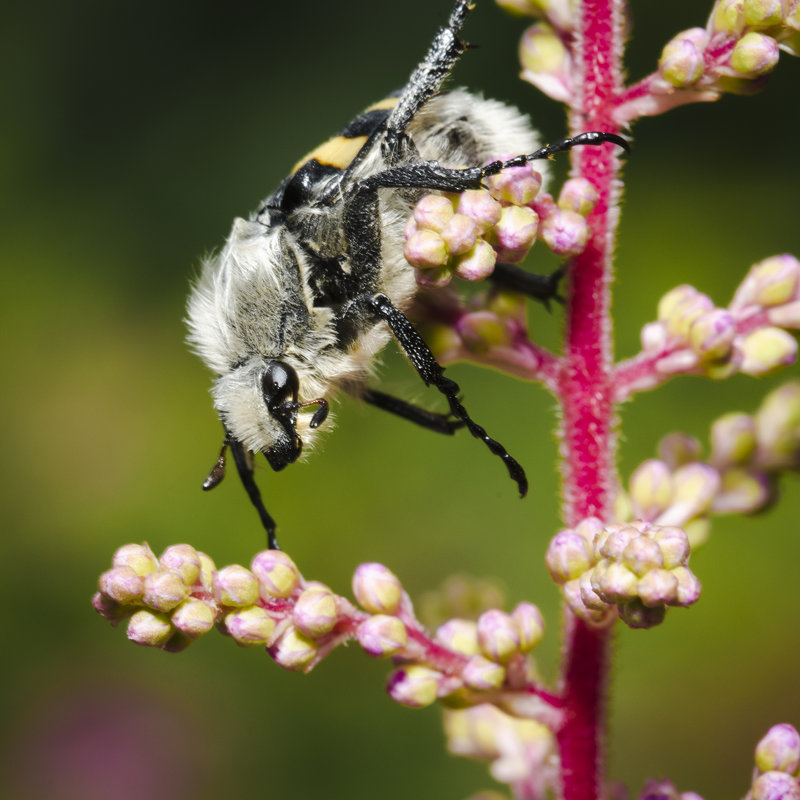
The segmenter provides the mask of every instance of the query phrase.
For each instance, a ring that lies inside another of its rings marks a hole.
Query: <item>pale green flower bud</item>
[[[441,235],[433,230],[421,229],[413,233],[406,241],[404,248],[404,255],[409,264],[420,269],[428,269],[443,266],[449,259],[447,247]]]
[[[664,604],[672,604],[676,602],[678,597],[678,579],[671,571],[664,569],[653,569],[642,576],[637,584],[636,593],[646,607],[653,607]]]
[[[300,580],[299,571],[290,557],[281,551],[277,550],[265,550],[255,555],[251,563],[251,568],[258,581],[260,592],[263,599],[268,600],[274,597],[286,598],[292,595],[299,584]]]
[[[352,588],[357,601],[368,612],[374,614],[395,614],[399,609],[402,598],[402,586],[397,576],[384,566],[378,563],[368,562],[358,566],[353,577]]]
[[[698,48],[690,38],[680,36],[667,43],[662,52],[659,62],[659,71],[666,80],[675,87],[682,88],[695,83],[703,74],[705,67],[704,55],[702,49]]]
[[[447,621],[438,628],[435,635],[435,640],[454,652],[469,656],[476,655],[479,651],[477,631],[477,625],[474,621],[456,618]]]
[[[438,267],[426,268],[417,270],[415,274],[415,280],[418,286],[425,288],[442,288],[450,284],[454,273],[453,265],[448,264]]]
[[[662,552],[658,544],[650,537],[643,535],[632,539],[623,552],[621,558],[621,563],[635,574],[640,577],[652,571],[660,569],[664,564]]]
[[[727,358],[731,353],[735,336],[737,332],[737,325],[733,316],[727,310],[715,308],[697,317],[692,323],[689,329],[689,344],[693,351],[704,361],[714,361]]]
[[[114,566],[127,566],[134,570],[137,574],[143,577],[157,570],[159,566],[158,561],[147,543],[140,544],[131,544],[125,545],[116,550],[113,557],[112,562]]]
[[[714,31],[731,35],[736,36],[740,35],[745,25],[744,13],[743,6],[744,0],[718,0],[712,13],[711,22]]]
[[[731,468],[724,471],[721,476],[722,480],[719,494],[715,499],[712,506],[712,511],[717,514],[732,513],[754,513],[760,509],[771,499],[772,487],[768,476],[763,472],[738,468]]]
[[[516,626],[509,615],[497,609],[491,609],[480,615],[477,624],[478,643],[481,653],[488,658],[499,663],[505,663],[520,649],[520,637]]]
[[[732,412],[722,416],[713,423],[711,429],[711,463],[718,468],[730,466],[747,464],[753,457],[756,447],[756,423],[754,417],[748,414]]]
[[[493,198],[487,190],[482,189],[464,191],[459,196],[457,208],[457,213],[468,216],[476,221],[479,233],[484,233],[492,227],[499,221],[503,208],[499,202]]]
[[[797,779],[784,772],[774,771],[768,771],[754,781],[752,789],[752,800],[800,800],[800,786]]]
[[[613,524],[606,526],[604,531],[594,539],[594,551],[596,559],[603,558],[616,560],[620,559],[625,549],[632,540],[640,535],[640,530],[632,524]]]
[[[593,559],[591,545],[577,531],[566,529],[556,534],[551,541],[545,557],[546,565],[554,581],[561,584],[578,577],[592,566]]]
[[[672,575],[677,579],[678,583],[675,604],[681,606],[685,607],[694,603],[699,599],[701,592],[701,584],[699,580],[689,568],[685,566],[679,566],[671,570]]]
[[[706,512],[719,491],[721,481],[718,471],[709,465],[701,462],[695,462],[681,467],[673,473],[673,484],[674,492],[671,506],[658,519],[659,524],[670,525],[680,525],[689,520]]]
[[[769,73],[775,68],[779,59],[779,47],[774,38],[757,32],[748,32],[735,44],[730,60],[730,64],[733,69],[749,77],[755,77]]]
[[[162,553],[159,562],[162,569],[169,569],[178,573],[185,584],[191,587],[198,581],[201,571],[201,562],[198,552],[189,544],[177,544],[169,547]]]
[[[318,646],[315,640],[298,631],[294,626],[290,626],[283,634],[276,644],[268,647],[268,651],[273,659],[282,667],[290,671],[307,672],[311,669],[318,654]]]
[[[563,185],[558,198],[557,204],[561,209],[575,212],[585,217],[594,209],[598,200],[597,192],[593,184],[585,178],[575,177],[567,180]]]
[[[572,256],[583,252],[588,241],[589,229],[585,218],[576,212],[557,208],[542,221],[540,229],[542,238],[550,249],[558,256]]]
[[[687,521],[682,527],[688,539],[691,550],[697,549],[707,542],[710,536],[711,528],[711,523],[708,517],[700,517]]]
[[[783,17],[783,2],[780,0],[744,0],[743,5],[743,10],[746,24],[751,27],[769,27],[781,24]]]
[[[664,568],[671,569],[686,563],[690,554],[690,543],[686,532],[681,528],[674,526],[654,526],[652,530],[652,538],[659,548],[661,553]]]
[[[249,647],[270,644],[275,633],[276,623],[263,607],[256,605],[237,609],[228,613],[224,619],[226,630],[240,646]]]
[[[800,452],[800,381],[791,381],[771,392],[766,396],[756,414],[757,437],[759,446],[759,463],[774,468],[796,466]]]
[[[662,297],[658,305],[658,318],[666,323],[668,333],[686,342],[692,324],[697,318],[713,309],[714,305],[710,298],[688,285],[683,285],[672,290]]]
[[[539,23],[528,28],[521,39],[519,49],[519,57],[522,68],[522,78],[536,86],[551,98],[565,102],[569,99],[572,88],[572,60],[569,51],[561,38],[548,23]]]
[[[495,200],[516,206],[522,206],[526,205],[535,199],[541,187],[542,177],[529,163],[521,166],[507,168],[495,175],[486,178],[484,182],[488,191]],[[510,158],[513,154],[506,154]]]
[[[671,471],[664,461],[651,459],[640,465],[631,476],[629,484],[629,495],[633,508],[634,515],[638,518],[653,520],[669,506],[673,493],[672,478]]]
[[[526,206],[513,205],[504,208],[500,218],[492,233],[498,249],[497,259],[504,263],[516,263],[524,259],[535,240],[539,224],[539,218],[535,211]]]
[[[773,725],[757,745],[755,752],[755,762],[757,767],[761,772],[778,771],[793,775],[797,773],[800,768],[800,735],[794,727],[786,723]]]
[[[618,604],[628,602],[636,597],[638,578],[632,571],[618,562],[605,559],[597,564],[592,571],[591,580],[592,587],[599,596],[608,603]]]
[[[751,305],[770,307],[783,305],[796,298],[800,284],[800,263],[793,255],[781,254],[763,260],[753,265],[735,293],[730,307],[735,310]]]
[[[165,644],[173,633],[173,629],[168,616],[164,614],[143,609],[134,613],[130,618],[127,629],[127,636],[130,641],[143,646],[159,647]]]
[[[397,617],[379,614],[371,617],[360,624],[356,631],[356,637],[360,645],[368,654],[378,657],[390,657],[400,653],[408,646],[408,635],[405,625]]]
[[[122,621],[130,616],[134,611],[135,607],[122,605],[106,595],[98,591],[92,597],[92,606],[102,617],[115,627]]]
[[[456,213],[451,218],[440,233],[450,255],[460,255],[468,251],[475,246],[478,229],[476,221],[467,215]]]
[[[102,594],[120,604],[126,605],[137,604],[141,601],[144,590],[144,580],[131,566],[117,566],[103,573],[99,579],[99,589]]]
[[[208,603],[200,599],[190,597],[181,604],[171,615],[171,622],[174,627],[189,639],[196,639],[208,632],[213,627],[215,619],[215,611]]]
[[[462,340],[463,345],[472,353],[485,354],[493,347],[502,347],[511,345],[511,338],[506,324],[493,313],[489,311],[475,311],[464,315],[459,319],[456,328]]]
[[[544,636],[545,630],[545,622],[540,610],[534,605],[528,602],[522,602],[515,607],[511,614],[511,618],[515,625],[519,636],[519,648],[522,653],[530,652],[540,643]]]
[[[412,665],[396,671],[390,677],[387,687],[387,691],[390,697],[400,704],[412,708],[420,708],[430,705],[436,700],[441,673],[420,665]]]
[[[239,565],[230,565],[219,570],[214,577],[214,594],[217,601],[223,606],[236,607],[245,607],[253,605],[259,597],[259,584],[255,575],[244,567]]]
[[[472,248],[454,259],[454,270],[456,275],[464,280],[473,281],[483,280],[493,273],[497,257],[496,252],[486,240],[479,239]]]
[[[146,576],[144,580],[144,588],[142,600],[145,605],[156,611],[169,612],[185,600],[189,594],[189,588],[182,580],[180,574],[171,570],[160,570]]]
[[[502,665],[476,654],[467,662],[462,673],[462,677],[467,687],[477,691],[490,691],[500,689],[504,683],[506,671]]]
[[[660,457],[668,466],[673,471],[679,467],[698,460],[701,450],[701,446],[699,440],[687,434],[677,432],[669,434],[662,438],[658,445],[657,450]]]
[[[414,207],[413,218],[420,229],[427,229],[441,233],[454,215],[454,209],[451,200],[443,196],[434,194],[429,194],[422,197]]]
[[[587,517],[577,524],[574,529],[576,533],[582,536],[590,547],[593,547],[595,541],[598,535],[603,531],[605,526],[599,518],[595,517]]]
[[[213,576],[216,571],[216,566],[212,559],[205,553],[198,551],[198,555],[200,563],[200,570],[199,581],[202,587],[209,591],[212,591],[213,583]]]
[[[741,371],[752,376],[760,376],[772,373],[795,361],[797,350],[797,343],[792,335],[779,328],[768,327],[759,329],[746,336],[742,342],[743,360],[741,366]]]
[[[338,619],[338,613],[336,597],[327,587],[317,586],[310,586],[301,593],[296,602],[292,614],[293,622],[302,632],[314,638],[322,636],[330,632],[334,627]]]

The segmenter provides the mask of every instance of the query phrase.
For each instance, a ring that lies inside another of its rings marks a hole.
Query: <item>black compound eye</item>
[[[299,389],[299,381],[296,371],[290,365],[277,361],[273,361],[268,364],[262,379],[262,391],[265,402],[270,411],[277,409],[288,401],[296,402]]]

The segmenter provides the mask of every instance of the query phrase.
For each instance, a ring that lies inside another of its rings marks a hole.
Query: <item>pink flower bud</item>
[[[541,188],[542,177],[529,163],[522,166],[507,168],[495,175],[488,177],[484,182],[489,192],[494,199],[502,203],[506,203],[516,206],[524,206],[533,201]],[[505,160],[517,154],[503,154],[499,160]]]
[[[137,645],[159,647],[166,643],[172,634],[173,629],[169,619],[165,614],[143,609],[134,613],[130,618],[127,629],[128,639]]]
[[[800,381],[791,381],[772,391],[765,398],[756,414],[756,423],[759,454],[759,463],[770,468],[787,467],[795,467],[800,459]]]
[[[728,311],[716,308],[698,316],[691,324],[689,330],[689,345],[698,356],[705,361],[713,361],[727,358],[731,353],[737,330],[736,321]]]
[[[454,652],[469,656],[476,655],[479,650],[477,632],[477,624],[471,620],[457,619],[451,619],[438,628],[435,635],[435,640]]]
[[[663,565],[663,556],[658,544],[651,538],[645,535],[641,535],[631,540],[621,555],[621,563],[637,575],[641,577],[654,570],[660,569]]]
[[[352,588],[357,601],[365,610],[372,614],[394,614],[398,611],[402,598],[402,586],[398,578],[386,567],[378,563],[371,562],[359,565],[355,571],[352,583]]]
[[[800,767],[800,735],[794,727],[788,724],[777,724],[770,728],[766,734],[756,746],[755,755],[755,763],[759,770],[766,773],[772,770],[795,775]]]
[[[594,548],[596,558],[604,558],[617,560],[621,558],[622,554],[629,543],[640,535],[640,531],[632,525],[622,524],[613,524],[606,527],[603,533],[595,537]]]
[[[629,494],[635,517],[652,521],[669,506],[673,492],[671,471],[667,464],[663,461],[652,459],[641,464],[631,476],[629,483]]]
[[[578,577],[587,570],[591,568],[593,560],[590,546],[584,537],[572,529],[565,529],[558,533],[551,541],[545,557],[547,567],[554,581],[561,584]]]
[[[752,376],[761,376],[769,374],[795,361],[797,352],[797,343],[793,336],[782,329],[769,327],[759,329],[746,336],[742,342],[743,360],[741,366],[741,371]]]
[[[137,604],[141,601],[144,590],[144,579],[129,566],[116,566],[100,575],[99,584],[100,593],[120,604]]]
[[[268,648],[268,652],[278,665],[290,671],[308,672],[313,666],[318,654],[318,645],[314,640],[297,630],[294,626],[289,626],[277,642]]]
[[[415,280],[418,286],[425,288],[442,288],[450,284],[452,279],[454,270],[450,263],[440,267],[418,269],[415,274]]]
[[[322,636],[330,632],[336,624],[338,617],[336,597],[328,588],[319,586],[312,586],[303,591],[297,599],[292,614],[293,622],[300,631],[314,638]]]
[[[755,32],[748,32],[737,41],[730,58],[730,64],[733,69],[749,77],[754,77],[766,74],[772,71],[778,63],[779,57],[779,50],[777,42],[770,36]]]
[[[690,554],[689,538],[684,530],[675,526],[654,526],[651,530],[653,540],[659,548],[664,568],[671,569],[686,563]]]
[[[201,573],[201,562],[199,554],[190,544],[177,544],[169,547],[162,553],[159,562],[162,569],[169,569],[178,573],[186,585],[192,587],[198,580]]]
[[[681,433],[671,433],[662,438],[658,446],[659,457],[668,465],[671,471],[685,464],[698,460],[701,450],[700,442],[694,437]]]
[[[255,575],[244,567],[237,565],[230,565],[219,570],[214,577],[214,596],[221,605],[231,607],[245,607],[254,604],[259,597],[259,584]]]
[[[774,771],[768,771],[754,781],[752,789],[752,800],[800,800],[800,786],[797,779],[784,772]]]
[[[440,680],[443,676],[436,671],[420,665],[412,665],[396,671],[391,675],[387,687],[387,691],[390,697],[400,704],[412,708],[420,708],[432,704],[436,699]]]
[[[127,566],[131,568],[139,575],[143,577],[157,570],[159,565],[158,561],[147,543],[140,544],[130,544],[120,547],[114,554],[112,561],[114,566]]]
[[[763,507],[773,496],[773,485],[766,473],[758,470],[738,468],[730,468],[721,473],[721,484],[719,493],[713,502],[712,510],[715,514],[736,513],[747,514],[754,513]]]
[[[477,625],[478,641],[480,649],[483,655],[492,660],[501,663],[507,662],[519,649],[520,645],[519,632],[511,617],[503,612],[495,609],[484,612],[479,618]]]
[[[468,216],[476,221],[479,233],[484,233],[499,221],[502,211],[502,205],[492,197],[490,193],[484,189],[463,191],[459,197],[457,208],[457,213]]]
[[[428,229],[432,231],[441,232],[451,219],[454,213],[452,202],[444,196],[433,194],[427,194],[420,199],[414,209],[413,218],[420,229]]]
[[[397,617],[379,614],[367,619],[358,626],[356,633],[356,637],[360,645],[368,654],[378,657],[390,657],[400,653],[408,646],[408,637],[406,627]]]
[[[467,215],[458,213],[453,215],[440,233],[450,255],[459,255],[465,253],[475,246],[478,229],[476,221]]]
[[[264,645],[270,643],[275,632],[276,624],[265,609],[260,606],[254,605],[248,607],[236,609],[225,616],[225,629],[240,646],[249,647]]]
[[[680,566],[671,570],[671,572],[678,582],[675,604],[681,606],[685,607],[694,603],[699,599],[701,592],[701,584],[699,580],[689,568],[685,566]]]
[[[504,682],[506,674],[505,668],[496,662],[487,659],[479,655],[474,655],[467,663],[462,673],[463,679],[468,688],[478,691],[490,691],[500,689]]]
[[[142,600],[144,604],[156,611],[165,612],[171,611],[188,597],[189,589],[183,582],[179,574],[170,570],[160,570],[146,576],[144,580],[144,587]]]
[[[598,199],[597,191],[591,182],[584,178],[577,177],[568,179],[563,185],[557,203],[561,209],[575,212],[585,217],[594,209]]]
[[[642,576],[637,584],[636,593],[646,607],[672,604],[677,601],[678,591],[678,579],[671,571],[664,569],[652,569]]]
[[[290,557],[281,551],[277,550],[265,550],[255,555],[251,563],[251,568],[258,581],[260,595],[265,601],[276,597],[286,598],[293,594],[300,581],[299,571]]]
[[[709,465],[701,462],[695,462],[681,467],[673,473],[673,483],[674,491],[671,505],[657,520],[658,524],[680,526],[687,521],[706,512],[719,491],[721,482],[719,472]]]
[[[572,91],[571,71],[571,56],[564,43],[550,25],[542,23],[529,27],[523,35],[519,49],[519,56],[522,67],[522,78],[536,86],[551,98],[564,102],[568,100]]]
[[[592,571],[591,578],[592,587],[599,596],[608,603],[616,604],[628,602],[637,596],[636,588],[638,580],[636,575],[629,569],[618,562],[605,559],[597,564]]]
[[[198,638],[212,629],[215,619],[215,611],[209,604],[200,599],[190,597],[181,604],[171,615],[171,624],[186,637],[193,640]]]
[[[461,337],[463,345],[471,352],[478,354],[487,353],[492,347],[501,346],[508,346],[511,342],[509,333],[506,324],[490,311],[477,311],[464,314],[458,322],[456,329]]]
[[[745,23],[743,8],[743,0],[717,0],[710,22],[713,31],[721,33],[728,34],[738,37],[742,33]]]
[[[746,25],[753,27],[769,27],[778,25],[782,22],[783,14],[783,4],[782,0],[744,0],[743,5],[743,9]]]
[[[766,307],[780,306],[796,298],[800,284],[800,263],[793,255],[783,254],[765,259],[753,265],[744,280],[737,289],[730,307],[732,310],[736,311],[751,305]]]
[[[464,280],[473,281],[483,280],[493,273],[497,257],[497,253],[486,240],[479,239],[473,248],[455,258],[455,273]]]
[[[729,413],[715,420],[711,428],[711,463],[718,468],[730,466],[747,464],[753,456],[756,446],[756,423],[754,418],[750,415],[742,413]]]
[[[92,598],[92,606],[99,614],[111,624],[116,627],[120,622],[128,618],[135,610],[135,606],[125,606],[118,603],[106,595],[96,591]]]
[[[515,607],[511,614],[511,618],[515,625],[519,636],[519,648],[522,653],[530,652],[540,643],[544,636],[545,630],[545,622],[540,610],[534,605],[528,602],[522,602]]]
[[[420,269],[428,269],[443,266],[449,258],[447,247],[441,235],[434,231],[426,229],[419,229],[407,239],[404,248],[404,255],[409,264]]]
[[[547,245],[556,255],[563,256],[577,255],[583,251],[588,240],[589,232],[588,225],[584,217],[575,212],[557,209],[541,223],[541,236]]]
[[[524,259],[535,240],[539,224],[539,219],[537,213],[526,206],[509,206],[504,208],[500,219],[493,231],[493,237],[498,249],[497,259],[504,263],[516,263]]]
[[[676,37],[664,47],[659,62],[659,70],[661,74],[669,83],[678,88],[686,87],[696,82],[703,74],[705,66],[704,54],[691,39],[684,37]]]

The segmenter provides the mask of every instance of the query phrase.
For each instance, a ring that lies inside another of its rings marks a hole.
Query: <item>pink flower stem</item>
[[[589,218],[591,233],[587,248],[571,262],[560,398],[563,412],[562,441],[565,522],[570,526],[591,515],[608,519],[614,478],[615,420],[611,380],[612,359],[610,305],[611,258],[617,221],[619,163],[615,147],[607,145],[574,149],[572,175],[587,178],[594,186],[600,200]],[[564,702],[564,722],[557,735],[562,767],[562,795],[565,800],[597,800],[603,793],[602,740],[605,728],[605,691],[610,631],[593,629],[566,610],[562,691]],[[584,0],[575,36],[574,53],[579,89],[571,108],[570,127],[573,135],[583,130],[618,131],[612,115],[621,86],[622,27],[623,0]]]

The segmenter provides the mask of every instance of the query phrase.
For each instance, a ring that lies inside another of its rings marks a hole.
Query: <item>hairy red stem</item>
[[[591,180],[600,199],[589,219],[591,233],[587,248],[571,263],[561,391],[563,417],[562,440],[566,524],[573,525],[591,514],[607,520],[614,477],[614,409],[611,387],[612,356],[610,310],[611,259],[617,222],[618,178],[619,164],[615,147],[608,145],[573,150],[573,174]],[[605,692],[610,631],[593,629],[566,610],[563,674],[564,722],[557,735],[562,765],[562,791],[564,800],[597,800],[603,793],[602,745],[605,728]],[[621,85],[621,0],[584,0],[580,11],[574,51],[580,94],[573,105],[570,122],[572,135],[583,130],[618,131],[613,121],[614,104]]]

